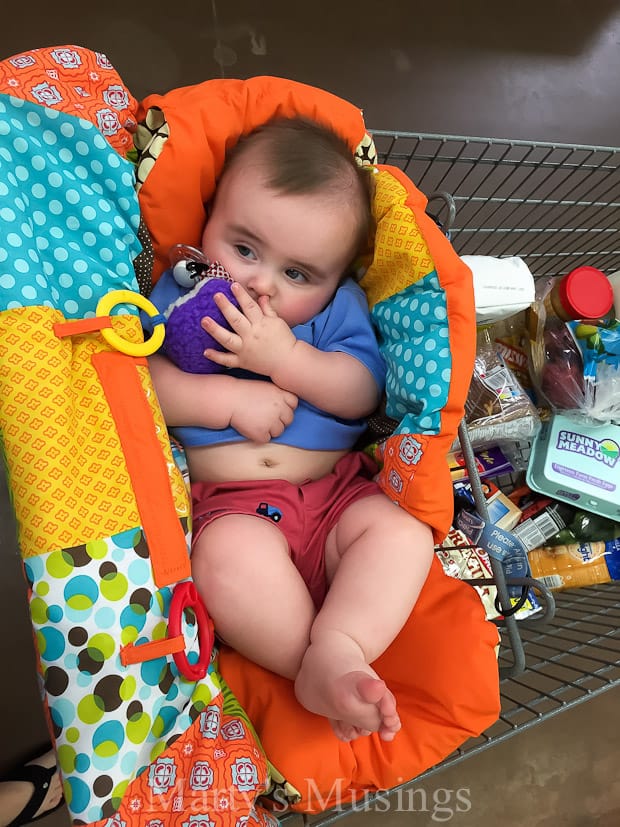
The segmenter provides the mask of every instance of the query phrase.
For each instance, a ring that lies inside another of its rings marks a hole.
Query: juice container
[[[605,542],[590,542],[539,548],[529,552],[528,557],[533,577],[539,580],[550,589],[557,590],[580,587],[609,582],[620,578],[620,540],[616,539]]]

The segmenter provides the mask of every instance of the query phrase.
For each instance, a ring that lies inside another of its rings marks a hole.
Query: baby
[[[234,278],[233,291],[238,309],[222,294],[215,298],[230,330],[205,317],[202,324],[224,350],[208,350],[204,355],[226,369],[223,373],[203,375],[183,372],[161,354],[150,358],[150,367],[165,419],[186,449],[192,486],[193,526],[192,575],[221,639],[254,662],[294,681],[297,699],[305,708],[329,719],[337,736],[345,741],[374,732],[391,741],[401,726],[394,695],[371,666],[397,635],[410,613],[428,573],[434,548],[430,528],[390,501],[372,479],[376,469],[368,456],[352,449],[382,394],[385,370],[372,326],[364,293],[346,273],[367,241],[371,226],[369,172],[358,167],[346,142],[313,121],[274,120],[240,141],[228,157],[203,234],[202,247],[210,260],[219,262]],[[184,291],[164,275],[150,297],[161,310]]]

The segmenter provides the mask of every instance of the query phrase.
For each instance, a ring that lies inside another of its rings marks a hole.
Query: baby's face
[[[325,307],[332,297],[346,268],[354,255],[357,229],[355,210],[350,206],[350,199],[331,196],[322,193],[307,195],[284,195],[266,187],[261,170],[254,164],[239,164],[227,173],[219,186],[213,209],[203,234],[202,247],[209,259],[222,264],[234,280],[240,283],[256,301],[261,296],[268,296],[273,309],[291,327],[309,320]]]

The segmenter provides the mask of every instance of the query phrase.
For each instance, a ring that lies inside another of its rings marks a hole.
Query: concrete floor
[[[363,106],[368,125],[375,128],[555,141],[617,146],[620,142],[620,50],[620,10],[613,0],[599,0],[586,6],[576,0],[554,0],[507,5],[447,0],[439,6],[395,0],[381,9],[372,2],[295,4],[289,0],[205,2],[191,0],[175,5],[173,21],[169,2],[153,0],[146,7],[116,0],[90,5],[74,0],[30,0],[26,15],[8,15],[0,32],[0,59],[41,45],[78,43],[106,53],[136,96],[220,76],[281,75],[322,86]],[[414,793],[371,810],[350,815],[346,824],[411,825],[447,822],[464,827],[522,827],[617,827],[620,823],[620,729],[617,725],[620,690],[613,689],[414,785]],[[0,772],[45,740],[45,729],[34,670],[31,630],[26,611],[25,591],[6,494],[0,495],[0,629],[0,661],[11,676],[0,685]],[[61,812],[40,821],[41,827],[64,827],[69,821]]]

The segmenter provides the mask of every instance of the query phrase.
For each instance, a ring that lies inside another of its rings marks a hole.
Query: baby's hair
[[[296,117],[273,119],[242,138],[227,155],[226,163],[222,174],[251,157],[264,167],[267,186],[279,193],[287,195],[298,195],[322,193],[342,198],[344,193],[350,194],[351,208],[358,211],[358,227],[356,255],[364,251],[368,243],[372,227],[371,198],[371,176],[368,170],[359,166],[346,140],[328,128],[309,119]]]

